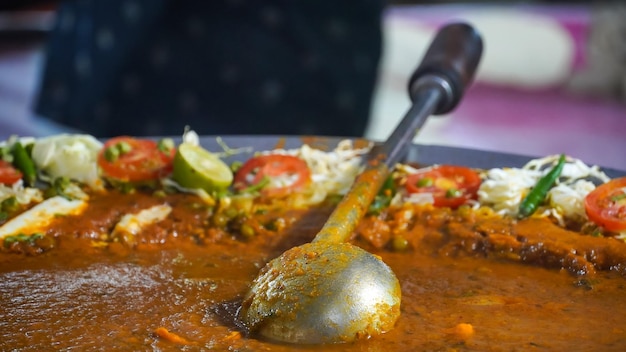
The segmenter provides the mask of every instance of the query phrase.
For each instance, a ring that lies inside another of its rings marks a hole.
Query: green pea
[[[392,240],[392,246],[393,250],[398,251],[403,251],[407,249],[409,245],[409,243],[407,239],[403,236],[395,236]]]
[[[246,223],[244,223],[241,225],[240,232],[243,236],[247,238],[251,238],[255,236],[255,232],[254,228],[250,225]]]
[[[120,151],[114,146],[110,146],[112,147],[107,147],[104,151],[104,158],[109,162],[114,162],[118,159],[120,155]]]
[[[419,179],[416,184],[419,187],[429,187],[433,185],[434,184],[434,180],[433,179],[428,177],[424,177],[424,178]]]
[[[123,155],[129,153],[131,150],[132,152],[132,147],[128,142],[122,141],[123,142],[118,142],[116,145],[116,147],[121,155]]]
[[[221,228],[226,227],[230,219],[225,214],[221,213],[217,213],[213,215],[212,220],[212,224],[217,227]]]
[[[165,191],[161,189],[160,190],[156,190],[153,192],[153,196],[157,198],[163,198],[167,196],[166,191]]]
[[[445,198],[456,198],[461,196],[462,194],[463,193],[459,190],[455,188],[449,188],[446,192],[445,196],[447,197]]]

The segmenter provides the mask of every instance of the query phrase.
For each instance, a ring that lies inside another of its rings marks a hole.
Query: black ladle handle
[[[466,87],[471,84],[482,54],[483,48],[482,40],[478,32],[471,26],[465,23],[453,23],[444,26],[438,31],[426,52],[420,64],[409,80],[409,94],[413,103],[410,109],[386,141],[370,154],[367,159],[378,158],[390,169],[404,157],[414,136],[431,114],[441,114],[451,111],[459,103]]]
[[[420,64],[412,75],[409,81],[409,94],[412,101],[416,102],[419,92],[423,88],[420,80],[424,77],[431,74],[441,78],[449,85],[450,89],[444,89],[444,95],[433,114],[444,114],[455,108],[461,99],[465,90],[472,82],[482,54],[483,48],[482,40],[478,32],[471,25],[464,23],[453,23],[445,26],[440,29],[431,43]]]

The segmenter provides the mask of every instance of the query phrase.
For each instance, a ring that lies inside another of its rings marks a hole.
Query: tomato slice
[[[432,193],[435,206],[455,208],[465,203],[471,199],[476,199],[478,189],[481,183],[481,179],[478,173],[467,167],[448,165],[442,165],[431,168],[425,171],[412,174],[407,177],[405,187],[408,193]]]
[[[176,150],[173,148],[167,151],[161,151],[156,141],[125,136],[120,136],[108,140],[104,145],[98,156],[98,164],[105,176],[122,181],[135,182],[152,180],[164,177],[171,173],[173,166],[173,160]],[[106,157],[107,150],[111,148],[125,149],[114,158]],[[122,144],[125,148],[119,148]]]
[[[586,213],[590,220],[609,231],[619,231],[626,230],[626,177],[622,177],[610,181],[599,186],[587,195],[584,201]]]
[[[10,163],[0,159],[0,184],[11,185],[23,178],[21,177],[24,175]]]
[[[260,189],[261,194],[271,197],[283,197],[289,194],[303,189],[310,183],[311,177],[310,171],[306,162],[298,157],[289,155],[270,154],[257,156],[248,160],[236,173],[234,177],[234,188],[240,191],[253,186],[262,186]],[[263,185],[266,181],[267,185]]]

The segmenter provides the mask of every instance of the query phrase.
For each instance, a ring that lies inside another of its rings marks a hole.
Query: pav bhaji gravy
[[[110,192],[91,195],[89,208],[80,216],[57,217],[45,235],[55,240],[33,256],[7,249],[0,253],[0,350],[34,351],[55,350],[140,350],[327,351],[533,351],[626,351],[626,243],[610,238],[598,238],[569,232],[543,219],[509,220],[464,208],[455,211],[428,206],[407,205],[364,219],[352,242],[382,257],[399,278],[402,288],[401,316],[394,329],[378,337],[347,344],[319,346],[282,345],[248,336],[236,318],[241,299],[264,264],[287,249],[312,239],[324,222],[332,206],[327,205],[308,210],[275,209],[250,215],[226,229],[211,225],[210,210],[200,205],[193,195],[173,194],[160,197],[140,193],[128,194]],[[147,227],[129,244],[123,239],[112,241],[102,238],[123,214],[157,204],[168,204],[174,208],[168,219]],[[390,249],[388,238],[400,234],[406,241],[400,249]],[[243,224],[255,230],[253,236],[244,235]]]

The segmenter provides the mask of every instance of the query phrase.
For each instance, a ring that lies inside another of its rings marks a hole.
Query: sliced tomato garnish
[[[235,189],[241,191],[254,186],[262,186],[260,189],[261,194],[271,197],[282,197],[304,188],[310,183],[311,175],[309,168],[305,161],[295,156],[287,155],[272,154],[256,156],[250,159],[237,171],[234,177],[234,185]]]
[[[13,184],[21,179],[22,179],[23,174],[10,163],[0,159],[0,184],[9,185]]]
[[[587,195],[584,201],[586,213],[590,220],[609,231],[619,231],[626,230],[626,177],[622,177],[610,181],[599,186]]]
[[[164,177],[171,173],[173,166],[173,160],[175,153],[175,147],[167,151],[163,151],[159,149],[157,142],[146,139],[141,139],[125,136],[119,136],[111,139],[107,141],[98,156],[98,163],[105,176],[122,181],[136,182],[152,180]],[[108,148],[117,148],[119,153],[113,158],[106,156]],[[122,144],[125,148],[121,148]]]
[[[434,200],[434,205],[440,207],[446,207],[455,208],[465,203],[471,199],[476,199],[478,189],[481,183],[480,176],[476,172],[469,168],[460,166],[446,165],[442,165],[431,168],[425,171],[412,174],[407,177],[405,185],[407,192],[412,193],[432,193]]]

